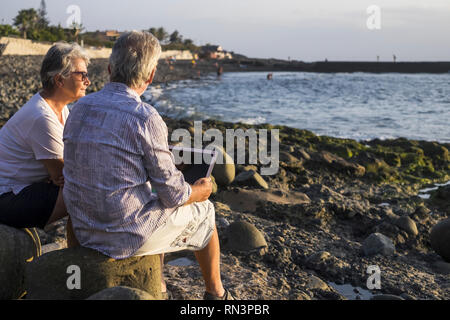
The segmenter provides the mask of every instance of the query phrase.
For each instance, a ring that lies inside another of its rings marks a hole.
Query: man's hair
[[[64,78],[69,77],[71,72],[75,70],[73,65],[74,59],[82,58],[88,66],[90,60],[83,48],[82,48],[76,43],[69,44],[64,42],[58,42],[49,49],[43,61],[40,72],[41,80],[44,89],[52,89],[54,86],[54,77],[59,74]]]
[[[110,58],[111,75],[109,79],[113,82],[125,83],[128,87],[135,88],[142,86],[150,77],[152,72],[156,67],[161,53],[161,47],[158,40],[151,34],[144,31],[140,32],[133,31],[122,34],[114,44]]]

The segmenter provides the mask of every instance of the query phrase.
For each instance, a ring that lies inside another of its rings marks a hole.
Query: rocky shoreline
[[[450,263],[435,251],[430,234],[432,228],[450,215],[450,184],[435,187],[436,183],[444,184],[450,180],[450,144],[402,139],[388,140],[357,141],[316,135],[309,131],[265,124],[254,126],[208,120],[202,122],[203,130],[215,128],[223,132],[227,129],[278,129],[280,133],[280,169],[276,175],[259,177],[261,166],[235,165],[215,174],[217,189],[211,198],[216,208],[216,219],[222,246],[222,270],[224,283],[237,299],[309,300],[314,299],[366,299],[371,297],[393,299],[450,299]],[[0,126],[40,88],[38,78],[41,57],[5,57],[0,57]],[[200,272],[190,251],[166,255],[167,264],[164,269],[167,284],[175,299],[202,299],[203,287]],[[171,71],[169,65],[160,62],[155,84],[188,78],[193,80],[217,69],[213,62],[198,62],[194,69],[189,62],[177,62]],[[45,252],[65,247],[65,224],[62,220],[46,230],[38,230]],[[92,82],[91,91],[99,90],[107,80],[106,59],[93,60],[89,70]],[[380,289],[368,290],[369,266],[377,266],[381,276]],[[195,132],[193,121],[164,118],[170,131],[180,127]],[[239,65],[224,65],[224,71],[243,71]],[[267,71],[266,66],[254,66],[249,71]],[[429,197],[425,195],[424,188],[434,188]],[[232,175],[228,182],[220,175]],[[444,250],[449,251],[448,243]]]

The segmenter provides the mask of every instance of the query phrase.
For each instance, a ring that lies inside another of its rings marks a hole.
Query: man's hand
[[[198,180],[191,187],[192,191],[191,195],[189,199],[184,205],[188,205],[195,202],[202,202],[208,200],[212,192],[212,185],[211,178],[202,178]]]

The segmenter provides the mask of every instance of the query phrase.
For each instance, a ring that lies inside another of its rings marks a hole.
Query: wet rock
[[[450,263],[449,263],[442,261],[438,261],[433,264],[433,269],[437,272],[441,274],[448,275],[450,275]]]
[[[329,168],[333,169],[339,172],[345,173],[352,176],[360,177],[364,176],[365,172],[365,168],[358,164],[349,162],[338,156],[326,151],[321,151],[315,154],[314,160],[320,163],[327,164]]]
[[[428,220],[431,210],[426,207],[422,205],[418,207],[417,207],[413,215],[416,220],[420,221],[424,221]]]
[[[295,157],[290,153],[285,151],[281,151],[279,154],[279,160],[283,162],[288,166],[293,167],[301,167],[303,162],[299,159]]]
[[[418,230],[416,224],[410,217],[406,216],[402,216],[395,220],[395,225],[396,225],[400,228],[408,233],[409,235],[416,236],[418,235]]]
[[[450,217],[441,221],[434,226],[431,231],[430,236],[431,245],[434,251],[442,257],[445,261],[450,262]]]
[[[266,181],[256,172],[252,170],[248,170],[250,171],[244,171],[239,174],[235,177],[234,182],[240,185],[245,185],[264,189],[268,189],[269,187]]]
[[[40,243],[36,244],[32,237],[28,233],[23,230],[14,228],[0,224],[0,294],[0,300],[8,300],[20,298],[25,292],[24,280],[26,264],[40,256]],[[38,236],[36,241],[39,241]]]
[[[147,292],[142,290],[125,286],[116,286],[118,287],[113,287],[105,289],[87,298],[87,300],[157,300]]]
[[[395,252],[395,248],[394,244],[391,239],[387,238],[387,237],[380,233],[372,233],[363,243],[362,249],[365,256],[370,256],[378,254],[387,255],[391,255]]]
[[[267,247],[267,243],[262,233],[253,225],[244,221],[232,222],[227,229],[227,239],[226,246],[229,250],[234,251],[242,251],[246,252],[256,250]]]
[[[58,300],[85,299],[104,289],[119,286],[126,286],[146,291],[157,299],[161,299],[161,278],[160,259],[158,255],[137,257],[118,260],[113,259],[91,249],[79,247],[50,252],[28,264],[25,273],[25,282],[27,290],[27,299]]]
[[[450,214],[450,185],[444,185],[446,186],[441,186],[436,190],[431,193],[429,200],[429,202],[436,206],[441,208],[449,214]]]

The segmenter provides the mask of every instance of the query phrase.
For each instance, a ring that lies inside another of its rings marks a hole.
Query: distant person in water
[[[270,72],[267,76],[267,80],[272,80],[273,76],[272,72],[271,74]]]
[[[217,75],[220,76],[223,74],[223,67],[221,66],[220,65],[217,69]]]
[[[37,93],[20,109],[9,120],[0,131],[0,223],[19,228],[29,228],[36,227],[43,228],[47,225],[67,215],[62,192],[64,184],[63,171],[63,131],[69,112],[67,105],[77,100],[85,95],[86,88],[90,85],[87,70],[89,59],[81,47],[76,44],[57,43],[49,49],[42,63],[40,74],[43,89]]]

